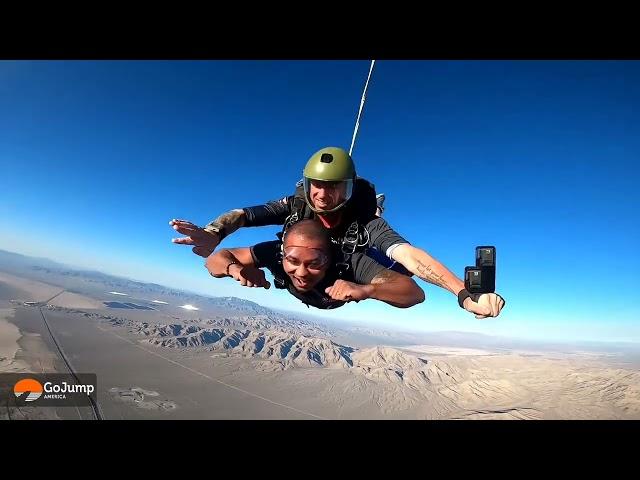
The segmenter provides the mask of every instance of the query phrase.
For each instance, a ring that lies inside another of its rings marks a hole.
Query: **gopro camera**
[[[496,250],[494,246],[478,246],[476,249],[476,258],[475,267],[469,266],[465,267],[465,273],[464,277],[466,290],[472,293],[495,293],[495,287]]]

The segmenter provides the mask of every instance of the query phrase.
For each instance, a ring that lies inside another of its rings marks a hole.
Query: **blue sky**
[[[234,295],[275,307],[401,329],[470,331],[535,339],[640,341],[639,315],[636,307],[640,236],[636,210],[639,204],[640,118],[640,61],[376,61],[354,156],[359,174],[373,181],[387,196],[386,218],[406,239],[428,251],[461,277],[465,266],[473,263],[475,245],[497,245],[497,289],[508,303],[498,319],[478,320],[458,307],[454,295],[422,281],[428,301],[407,311],[369,300],[330,312],[311,311],[284,292],[241,288],[231,279],[213,280],[203,268],[203,260],[169,240],[175,236],[167,221],[183,217],[202,225],[231,208],[254,205],[290,194],[309,155],[323,146],[349,146],[369,61],[58,61],[0,62],[0,215],[0,248],[213,295]],[[243,230],[224,242],[223,246],[241,246],[275,238],[276,227]]]

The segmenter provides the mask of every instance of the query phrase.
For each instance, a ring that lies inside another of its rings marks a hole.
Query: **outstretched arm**
[[[168,223],[177,231],[186,237],[172,239],[173,243],[193,246],[192,251],[199,256],[208,257],[215,249],[223,239],[243,227],[284,224],[291,211],[289,197],[280,200],[268,202],[263,205],[232,210],[221,215],[202,228],[186,220],[174,219]]]
[[[382,301],[398,308],[408,308],[424,301],[425,297],[424,291],[418,286],[414,280],[406,276],[387,269],[381,271],[373,278],[369,284],[361,285],[343,280],[337,280],[333,286],[327,288],[325,291],[329,296],[336,300],[349,301],[358,301],[370,298]]]
[[[456,296],[464,287],[464,282],[456,276],[442,264],[431,256],[426,252],[409,244],[402,244],[394,248],[391,255],[394,260],[400,263],[412,273],[425,281],[450,291]]]
[[[458,278],[441,263],[426,252],[409,244],[402,244],[394,248],[391,254],[393,259],[401,264],[409,271],[425,281],[445,289],[457,296],[465,288],[464,281]],[[495,293],[481,294],[477,303],[470,298],[465,298],[463,305],[464,309],[475,314],[476,318],[497,317],[504,305],[504,299]]]

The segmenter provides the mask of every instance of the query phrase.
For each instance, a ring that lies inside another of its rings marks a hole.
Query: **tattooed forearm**
[[[456,277],[453,273],[437,260],[421,249],[408,245],[399,245],[393,252],[392,259],[401,264],[409,271],[422,280],[440,287],[456,295],[460,290],[464,288],[464,282]]]
[[[224,226],[224,232],[225,236],[226,236],[234,232],[244,225],[245,221],[245,215],[243,209],[235,209],[221,215],[211,222],[209,223],[218,223]]]
[[[418,276],[425,281],[444,288],[447,288],[447,285],[444,279],[444,274],[438,274],[431,269],[433,268],[429,265],[425,265],[421,262],[417,260],[417,266]]]

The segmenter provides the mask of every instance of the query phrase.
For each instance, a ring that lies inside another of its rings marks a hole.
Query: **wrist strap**
[[[474,294],[470,293],[467,289],[463,289],[459,292],[458,297],[458,302],[460,307],[464,309],[464,308],[463,304],[465,299],[469,297],[475,302],[477,302],[478,298],[479,298],[480,294]]]

